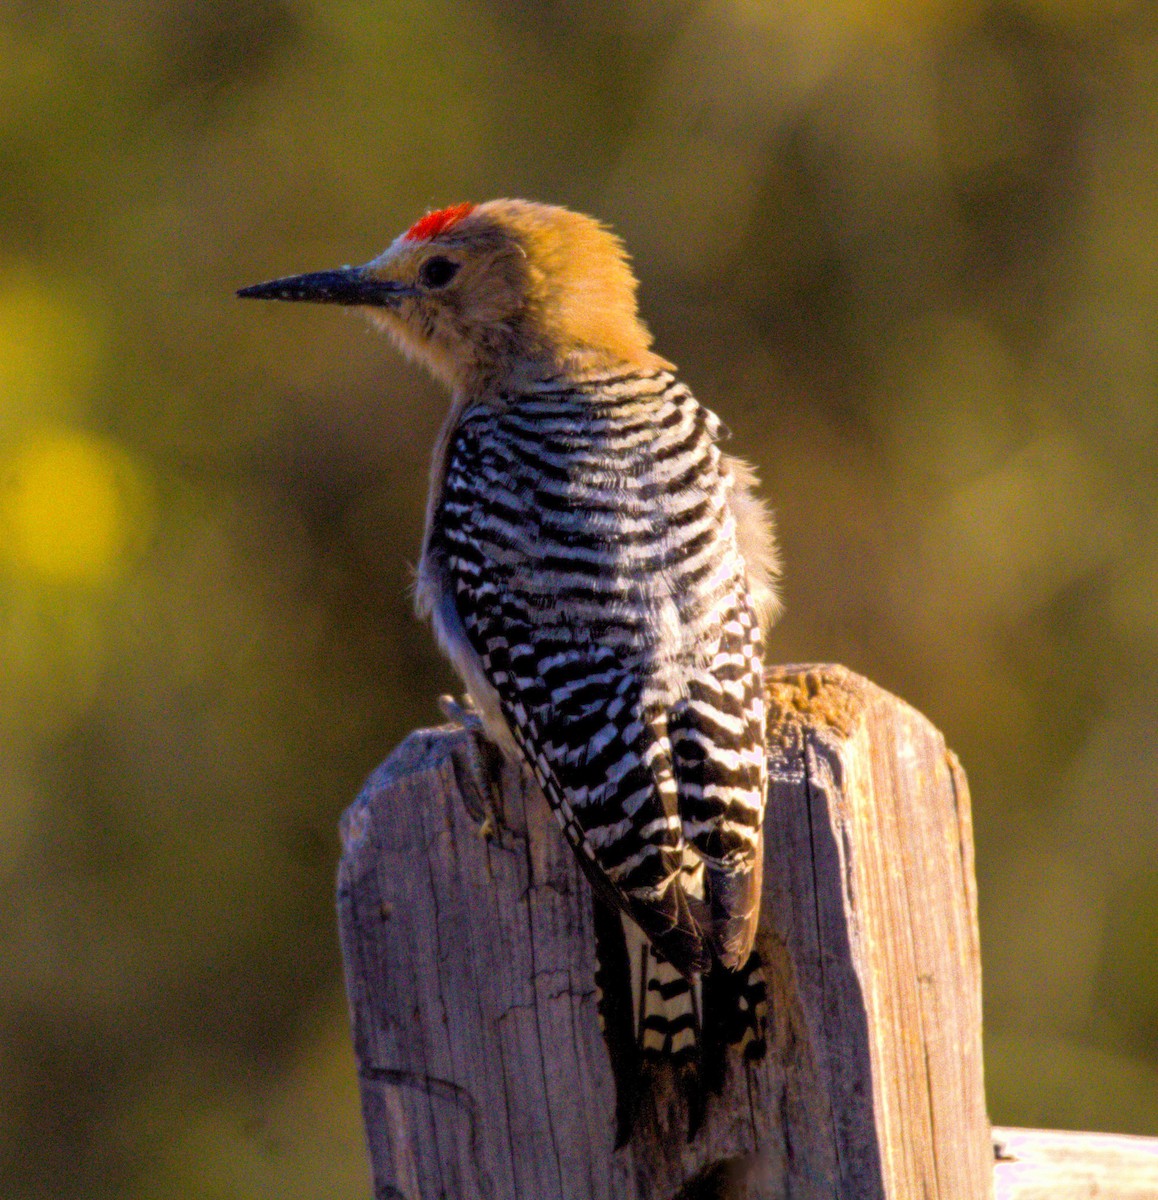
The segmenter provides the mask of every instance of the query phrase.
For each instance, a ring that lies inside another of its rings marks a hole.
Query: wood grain
[[[841,667],[776,668],[769,681],[770,785],[760,946],[770,990],[769,1052],[761,1063],[729,1062],[722,1093],[710,1102],[702,1128],[690,1143],[676,1089],[657,1080],[654,1107],[625,1148],[614,1150],[616,1095],[596,1017],[591,899],[539,791],[508,767],[502,780],[506,833],[500,843],[481,838],[474,815],[478,799],[467,735],[451,729],[416,732],[376,771],[344,819],[338,906],[353,1028],[377,1196],[421,1200],[686,1200],[713,1197],[969,1200],[993,1195],[993,1155],[983,1098],[979,959],[968,791],[960,768],[933,726],[907,705]]]

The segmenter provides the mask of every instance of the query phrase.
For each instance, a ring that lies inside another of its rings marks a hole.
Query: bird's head
[[[240,297],[322,302],[362,307],[398,344],[451,386],[462,386],[481,376],[504,378],[516,370],[571,370],[619,364],[667,365],[649,351],[650,335],[637,316],[636,282],[619,239],[595,220],[560,207],[504,198],[479,205],[463,204],[427,214],[397,238],[385,252],[363,266],[285,278],[240,290]]]

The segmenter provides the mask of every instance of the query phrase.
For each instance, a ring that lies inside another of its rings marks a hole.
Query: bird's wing
[[[756,607],[747,591],[736,590],[720,609],[715,645],[710,657],[688,677],[687,697],[669,714],[668,724],[683,832],[689,845],[703,860],[708,932],[714,954],[727,967],[736,971],[744,965],[752,948],[758,922],[763,860],[762,830],[767,777],[761,638]]]
[[[631,601],[631,582],[603,568],[597,538],[586,535],[566,491],[565,468],[521,428],[465,419],[448,451],[438,536],[431,548],[440,556],[461,624],[521,753],[545,793],[591,882],[606,898],[634,918],[665,956],[684,973],[707,968],[711,960],[679,880],[684,844],[664,712],[647,702],[647,682],[635,645],[641,618]]]

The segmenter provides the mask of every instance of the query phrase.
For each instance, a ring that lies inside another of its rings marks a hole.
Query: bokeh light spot
[[[40,430],[9,456],[0,473],[0,556],[13,572],[46,583],[91,585],[106,582],[117,574],[131,546],[139,540],[143,519],[140,472],[124,450],[111,441],[77,431]]]

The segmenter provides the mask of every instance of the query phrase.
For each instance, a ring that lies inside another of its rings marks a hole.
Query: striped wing
[[[763,860],[763,815],[767,777],[767,764],[760,625],[749,594],[738,591],[720,612],[719,634],[710,663],[692,672],[687,683],[687,696],[669,715],[668,726],[684,836],[704,865],[703,888],[713,952],[723,965],[735,971],[743,967],[752,948],[758,922]]]
[[[668,374],[658,372],[546,386],[463,415],[449,448],[434,551],[440,557],[464,631],[498,697],[507,725],[597,889],[637,920],[659,950],[682,971],[703,970],[716,955],[735,958],[737,909],[748,927],[763,780],[733,761],[740,740],[745,758],[763,762],[763,725],[750,710],[760,691],[758,645],[715,435],[717,420]],[[707,894],[680,881],[687,846],[704,855]],[[735,838],[726,827],[741,808],[745,827]]]

